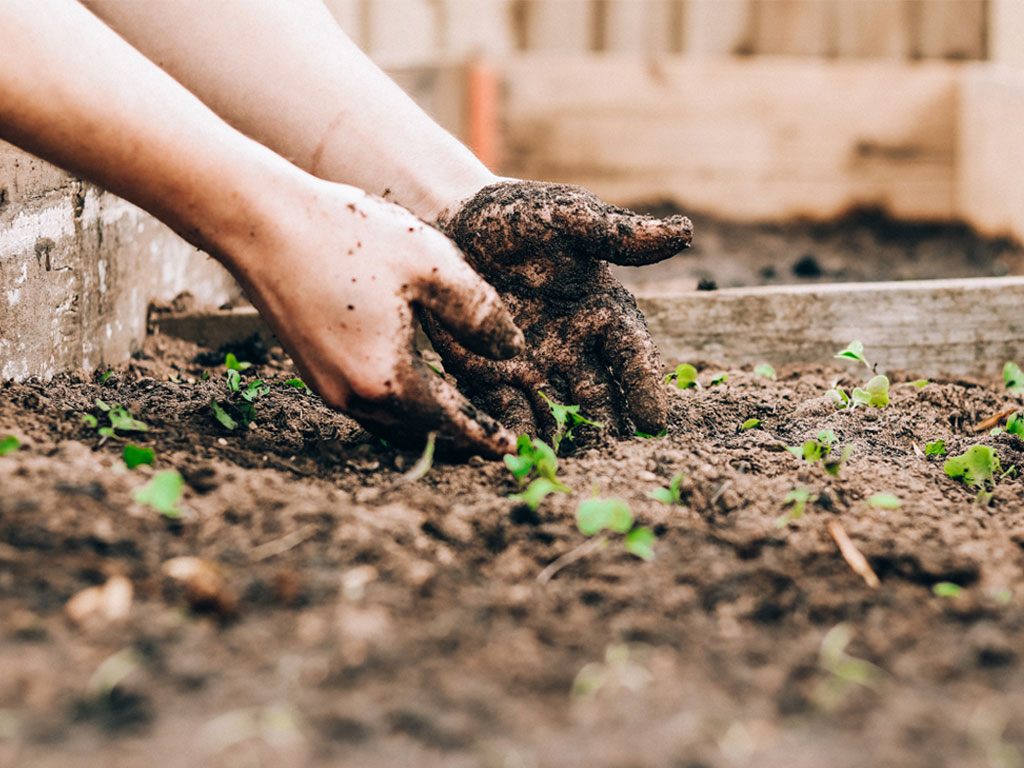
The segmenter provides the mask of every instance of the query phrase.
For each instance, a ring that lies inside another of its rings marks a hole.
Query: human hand
[[[253,239],[238,246],[238,258],[225,259],[293,359],[307,384],[330,405],[345,411],[372,432],[400,444],[420,445],[429,431],[437,431],[441,447],[497,457],[514,449],[515,436],[481,411],[420,360],[413,350],[413,305],[429,309],[450,334],[478,354],[504,359],[519,352],[523,338],[494,289],[470,268],[450,239],[403,209],[354,188],[307,178],[301,189],[290,191],[270,224],[251,233]]]
[[[526,349],[514,359],[494,362],[473,353],[442,327],[434,316],[425,317],[424,325],[447,370],[455,375],[472,401],[517,432],[549,434],[555,429],[550,409],[538,394],[542,391],[557,402],[580,404],[583,413],[621,434],[629,433],[625,414],[638,430],[654,434],[665,428],[667,403],[661,360],[633,296],[612,276],[606,262],[635,267],[664,260],[690,245],[693,223],[681,216],[660,220],[608,205],[581,187],[526,181],[505,181],[483,188],[451,216],[441,217],[440,226],[462,248],[470,265],[497,289],[526,338]]]

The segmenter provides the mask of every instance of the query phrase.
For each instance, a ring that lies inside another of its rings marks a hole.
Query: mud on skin
[[[691,245],[693,224],[683,215],[659,220],[604,203],[585,189],[568,185],[513,180],[486,187],[451,216],[442,216],[439,225],[463,250],[469,264],[497,289],[526,338],[527,350],[512,360],[495,362],[475,354],[457,342],[428,314],[423,325],[446,366],[459,380],[461,388],[479,408],[495,415],[512,431],[550,435],[554,426],[547,404],[538,396],[541,391],[560,403],[580,403],[585,414],[607,425],[614,434],[631,434],[633,428],[655,434],[665,427],[667,400],[661,383],[663,364],[634,298],[611,274],[607,262],[633,267],[665,260]]]

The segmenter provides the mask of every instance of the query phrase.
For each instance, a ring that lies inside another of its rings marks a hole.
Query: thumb
[[[453,247],[445,253],[435,258],[434,263],[414,286],[412,299],[435,315],[460,343],[471,351],[496,359],[504,359],[516,356],[523,349],[524,339],[522,332],[515,324],[507,308],[493,287],[483,280],[460,256],[457,250]]]

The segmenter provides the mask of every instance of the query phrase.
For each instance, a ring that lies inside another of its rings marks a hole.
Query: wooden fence
[[[599,52],[700,55],[790,55],[847,58],[978,60],[994,58],[1024,64],[1024,2],[1020,0],[325,0],[348,33],[384,66],[429,64],[478,56],[501,56],[516,52]]]

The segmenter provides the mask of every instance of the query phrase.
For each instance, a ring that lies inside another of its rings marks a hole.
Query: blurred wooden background
[[[973,60],[995,59],[1024,64],[1024,0],[325,0],[350,35],[384,66],[434,63],[476,56],[498,56],[518,52],[605,52],[714,56],[737,55],[784,55],[854,58]]]

